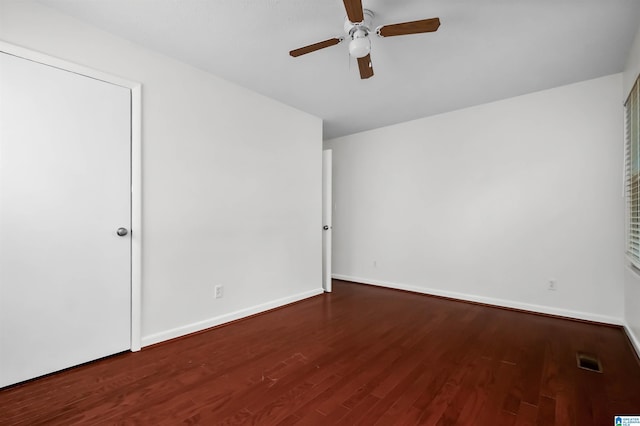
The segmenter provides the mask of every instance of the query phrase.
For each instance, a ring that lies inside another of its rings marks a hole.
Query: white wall
[[[623,110],[621,103],[622,78],[619,74],[327,141],[324,147],[334,149],[334,273],[340,278],[580,318],[618,323],[622,323],[624,258],[622,251],[624,236],[622,192]],[[548,279],[557,279],[558,291],[548,291]]]
[[[624,312],[627,329],[635,345],[637,351],[640,357],[640,272],[632,269],[629,265],[625,273],[625,307]],[[640,72],[640,31],[639,29],[632,46],[623,75],[624,81],[623,102],[625,101],[635,82]]]
[[[143,83],[143,241],[142,328],[143,344],[149,344],[321,292],[321,170],[322,124],[320,119],[231,84],[207,73],[147,50],[33,2],[0,0],[0,40],[15,44]],[[213,297],[215,284],[224,284],[224,297],[217,300]]]

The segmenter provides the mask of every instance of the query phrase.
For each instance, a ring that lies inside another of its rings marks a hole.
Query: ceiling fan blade
[[[431,18],[422,20],[408,22],[381,26],[376,29],[376,33],[380,36],[385,37],[414,34],[430,32],[436,31],[440,25],[440,21],[439,18]]]
[[[371,57],[369,53],[367,56],[357,59],[360,73],[361,79],[367,79],[373,76],[374,74],[372,66]]]
[[[361,0],[343,0],[347,15],[348,19],[353,23],[358,23],[364,21],[364,14]]]
[[[293,57],[297,57],[309,53],[328,47],[335,45],[339,43],[344,39],[341,38],[334,38],[326,40],[317,43],[306,46],[290,51],[289,54]]]

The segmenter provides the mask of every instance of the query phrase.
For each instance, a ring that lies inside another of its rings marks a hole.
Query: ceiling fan
[[[349,46],[349,54],[357,59],[361,79],[368,79],[374,75],[370,56],[371,44],[369,37],[371,30],[371,22],[374,15],[371,11],[362,7],[362,0],[343,0],[347,15],[345,19],[344,29],[347,36],[336,37],[296,49],[289,52],[292,57],[296,57],[338,44],[347,37],[350,39]],[[374,30],[379,37],[386,37],[431,32],[436,31],[440,25],[440,21],[438,17],[389,25],[381,25]]]

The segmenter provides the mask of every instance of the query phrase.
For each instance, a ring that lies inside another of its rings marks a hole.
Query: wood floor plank
[[[300,420],[301,419],[297,416],[292,414],[286,417],[281,421],[276,424],[278,426],[289,426],[297,424]]]
[[[404,399],[406,403],[411,403],[415,400],[420,389],[426,386],[432,374],[427,364],[412,364],[411,370],[404,370],[400,373],[394,371],[392,375],[401,374],[401,378],[395,382],[395,386],[375,405],[371,409],[357,424],[368,425],[381,424],[393,424],[395,417],[386,413],[390,410],[394,410],[394,406],[400,399]]]
[[[379,402],[379,398],[376,397],[368,393],[359,403],[351,408],[350,412],[337,423],[335,424],[339,425],[350,426],[355,424],[359,420],[374,406]]]
[[[485,369],[488,364],[487,360],[480,358],[475,358],[469,360],[464,369],[464,373],[460,375],[460,380],[456,383],[457,387],[455,394],[450,400],[446,409],[440,418],[439,422],[446,424],[468,424],[476,421],[478,415],[486,399],[484,393],[484,389],[485,384],[482,379],[486,370]]]
[[[514,364],[495,359],[491,360],[491,376],[487,385],[486,392],[486,401],[479,413],[477,418],[478,424],[488,424],[497,417],[509,411],[502,410],[504,406],[509,406],[506,402],[510,394],[509,391],[516,376],[518,367]],[[509,414],[513,414],[516,410],[515,409]]]
[[[556,424],[555,415],[555,400],[545,396],[541,396],[538,406],[538,415],[536,425],[541,426],[553,426]]]
[[[0,425],[173,425],[177,424],[344,425],[446,424],[493,425],[535,424],[549,426],[609,424],[614,415],[640,413],[640,364],[621,328],[567,320],[334,280],[334,291],[240,321],[130,353],[120,354],[0,390]],[[577,369],[576,351],[594,353],[602,360],[603,374]]]
[[[529,403],[522,401],[518,413],[516,422],[516,426],[535,426],[537,422],[538,414],[538,407]]]

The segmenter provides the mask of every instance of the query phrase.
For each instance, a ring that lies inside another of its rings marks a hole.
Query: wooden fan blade
[[[343,0],[347,15],[348,19],[353,23],[364,22],[364,14],[361,0]]]
[[[327,40],[296,49],[289,52],[292,57],[297,57],[309,53],[328,47],[335,45],[341,42],[343,40],[340,38],[333,38]]]
[[[373,76],[374,74],[372,66],[370,54],[367,55],[367,56],[357,59],[360,73],[361,79],[367,79]]]
[[[422,20],[408,22],[382,26],[377,28],[376,32],[379,36],[386,37],[421,33],[432,32],[436,31],[440,27],[440,22],[439,18],[431,18]]]

